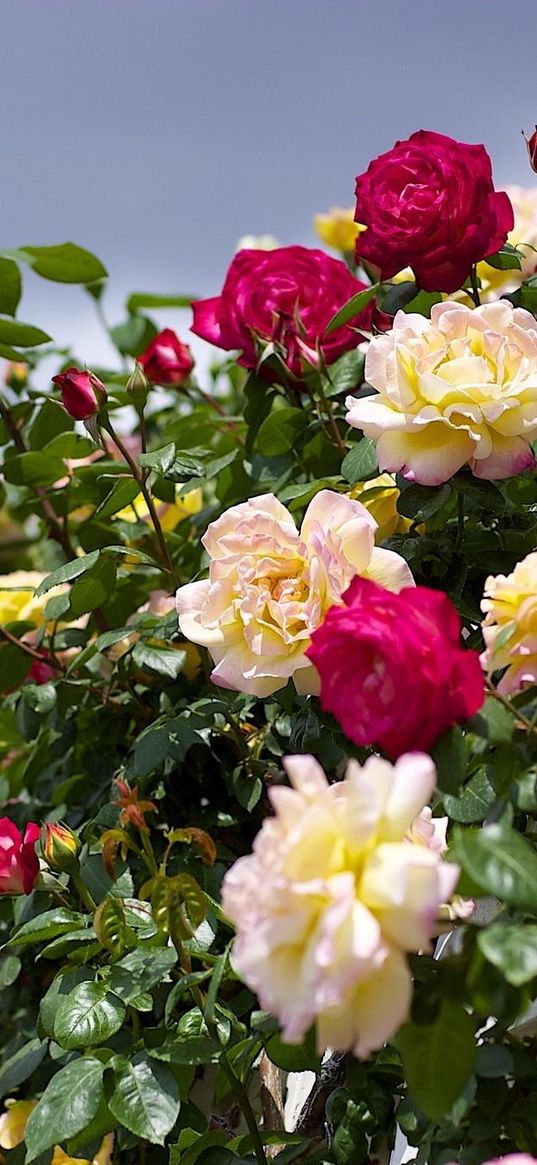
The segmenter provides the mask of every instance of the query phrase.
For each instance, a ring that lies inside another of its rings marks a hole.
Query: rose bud
[[[78,856],[81,846],[79,840],[72,830],[59,824],[45,824],[45,837],[43,845],[43,856],[51,869],[62,871],[68,871],[78,864]]]
[[[102,383],[92,372],[72,367],[52,378],[53,383],[57,385],[61,391],[63,404],[67,412],[76,420],[84,420],[98,413],[106,402],[107,396],[105,387]]]
[[[28,379],[28,367],[26,363],[18,361],[19,362],[9,362],[5,370],[4,377],[4,383],[15,391],[26,386]]]
[[[194,363],[189,346],[181,341],[173,330],[165,329],[156,335],[142,354],[138,358],[138,362],[151,382],[161,385],[178,386],[186,382],[193,368]]]
[[[530,165],[533,171],[537,173],[537,125],[534,132],[528,139],[524,133],[523,135],[526,143]]]
[[[8,818],[3,816],[0,820],[0,894],[11,895],[31,894],[39,875],[39,861],[35,851],[35,844],[41,833],[37,824],[31,822],[27,825],[23,838],[18,827]]]

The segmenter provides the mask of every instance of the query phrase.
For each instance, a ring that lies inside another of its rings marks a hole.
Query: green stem
[[[150,840],[148,835],[145,831],[139,830],[142,844],[143,854],[147,866],[152,875],[158,875],[158,867]]]
[[[97,908],[97,905],[88,889],[85,885],[78,870],[70,871],[72,880],[77,890],[81,900],[91,913],[94,913]]]
[[[478,283],[476,265],[474,264],[471,269],[470,277],[471,285],[471,296],[477,308],[481,305]]]
[[[116,433],[108,417],[103,423],[103,426],[109,434],[131,471],[133,477],[138,485],[143,496],[153,525],[160,554],[162,568],[172,576],[176,585],[178,581],[166,542],[162,528],[151,493],[147,486],[145,476],[141,468],[133,458],[119,436]]]
[[[325,393],[322,373],[319,378],[319,394],[328,422],[335,443],[340,452],[344,455],[346,454],[346,447],[337,425],[331,404]]]
[[[490,695],[496,699],[516,718],[525,726],[528,731],[537,737],[537,726],[524,715],[508,698],[499,693],[490,680],[485,677],[485,684]]]
[[[462,492],[458,492],[457,501],[457,523],[456,550],[459,551],[462,546],[464,535],[464,523],[465,513],[464,494]]]
[[[229,1082],[245,1118],[251,1137],[258,1165],[268,1165],[258,1125],[246,1090],[240,1079],[235,1072],[226,1054],[223,1050],[220,1059],[221,1067]]]

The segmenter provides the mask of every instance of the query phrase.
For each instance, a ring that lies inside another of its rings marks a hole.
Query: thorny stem
[[[0,625],[0,637],[11,644],[16,646],[33,659],[42,663],[46,663],[62,673],[67,669],[52,655],[46,655],[33,647],[25,641],[16,637],[4,627]]]
[[[485,684],[491,696],[498,700],[510,713],[524,725],[527,731],[537,736],[537,725],[526,717],[508,698],[504,696],[497,690],[489,679],[485,677]]]
[[[147,486],[145,476],[141,468],[133,458],[121,439],[114,430],[110,420],[106,419],[102,424],[111,437],[130,469],[134,479],[139,486],[142,493],[150,515],[159,549],[163,569],[172,576],[177,585],[178,580],[168,549],[162,528],[151,493]]]
[[[478,285],[476,266],[474,263],[471,269],[470,277],[471,285],[471,296],[476,307],[480,307],[481,303]]]
[[[323,376],[319,376],[319,393],[332,435],[333,435],[335,444],[342,454],[346,453],[346,447],[336,422],[331,404],[324,391]]]

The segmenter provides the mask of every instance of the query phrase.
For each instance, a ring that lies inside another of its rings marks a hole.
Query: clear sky
[[[434,129],[469,142],[484,142],[492,156],[497,187],[514,181],[528,186],[537,180],[528,167],[520,130],[532,131],[537,119],[537,0],[142,0],[2,0],[3,145],[2,235],[5,247],[73,240],[95,251],[108,267],[112,281],[105,305],[114,323],[122,318],[122,303],[129,289],[216,295],[240,234],[271,232],[283,243],[314,243],[310,216],[334,204],[352,205],[354,178],[372,158],[418,128]],[[47,328],[62,341],[75,331],[80,358],[89,362],[95,356],[96,333],[91,303],[82,292],[29,278],[20,316]],[[179,324],[184,339],[189,316],[163,315],[162,323]]]

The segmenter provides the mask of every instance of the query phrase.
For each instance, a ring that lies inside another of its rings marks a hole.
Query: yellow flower
[[[481,658],[482,665],[489,673],[505,668],[507,669],[497,688],[503,694],[513,694],[527,684],[537,684],[537,552],[532,552],[517,564],[510,575],[488,576],[481,607],[486,616],[482,626],[486,649]]]
[[[180,497],[178,492],[174,503],[165,503],[156,498],[154,499],[157,512],[162,528],[166,532],[174,530],[178,524],[186,518],[195,515],[202,509],[203,501],[202,490],[198,487]],[[132,523],[139,521],[150,522],[149,512],[142,494],[139,494],[126,506],[116,514],[116,518]]]
[[[354,253],[356,238],[368,228],[354,221],[354,209],[348,208],[332,207],[329,213],[315,215],[313,220],[316,233],[325,244],[342,253]]]
[[[501,293],[511,292],[520,286],[521,282],[534,274],[537,268],[537,194],[537,188],[525,188],[515,185],[504,187],[511,201],[514,213],[514,227],[507,237],[507,242],[520,248],[524,255],[521,264],[521,269],[497,270],[482,260],[477,266],[477,272],[482,284],[482,301],[489,301],[495,298]]]
[[[38,626],[42,625],[44,621],[44,609],[51,596],[61,594],[65,587],[54,588],[41,597],[35,598],[34,591],[47,575],[36,571],[15,571],[9,574],[0,576],[0,625],[18,621],[31,622]]]
[[[358,499],[366,508],[375,520],[378,528],[375,532],[375,541],[378,545],[385,539],[397,533],[406,533],[410,528],[413,522],[397,513],[397,502],[400,492],[390,474],[384,473],[366,482],[361,482],[355,485],[348,495],[351,499]]]
[[[13,1149],[23,1142],[28,1119],[38,1100],[23,1100],[5,1099],[5,1111],[0,1117],[0,1147],[7,1150]],[[114,1136],[110,1133],[105,1136],[98,1151],[92,1161],[92,1165],[111,1165]],[[88,1158],[77,1158],[69,1156],[60,1146],[56,1146],[53,1155],[51,1165],[87,1165]]]

